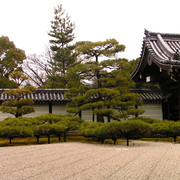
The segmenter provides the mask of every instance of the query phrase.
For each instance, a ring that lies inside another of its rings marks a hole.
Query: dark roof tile
[[[35,101],[35,103],[46,103],[50,102],[57,103],[67,103],[69,99],[65,98],[65,91],[66,93],[67,89],[54,89],[56,90],[50,89],[39,89],[31,94],[23,97],[25,98],[29,98]],[[148,89],[133,89],[130,91],[134,93],[138,93],[142,96],[139,97],[146,103],[159,102],[161,102],[162,98],[162,96],[159,91],[152,90]],[[5,90],[0,89],[0,102],[6,101],[8,100],[12,100],[15,98],[12,96],[8,96],[7,94],[3,94],[3,91]]]
[[[152,62],[158,66],[160,68],[166,71],[170,71],[168,70],[172,68],[180,68],[180,59],[176,59],[175,56],[177,51],[180,52],[180,34],[169,34],[152,32],[145,30],[145,36],[143,39],[143,41],[141,55],[139,62],[137,66],[134,70],[131,75],[132,79],[137,79],[137,76],[138,78],[140,72],[139,71],[140,67],[144,65],[145,61],[143,61],[144,57],[148,62],[149,66],[150,64],[151,66]],[[146,49],[149,52],[147,53],[146,53]],[[145,57],[145,53],[147,56],[148,57]]]

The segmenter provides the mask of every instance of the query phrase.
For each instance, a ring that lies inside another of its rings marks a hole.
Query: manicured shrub
[[[163,122],[160,120],[156,119],[147,117],[143,117],[139,116],[140,117],[136,117],[129,119],[132,120],[138,120],[148,123],[152,124],[153,123]]]
[[[5,120],[0,123],[0,136],[1,138],[5,138],[9,139],[9,140],[10,145],[13,138],[32,137],[33,135],[33,131],[30,125],[30,123],[23,118],[22,119],[18,118],[10,118]]]
[[[34,135],[37,139],[37,142],[39,142],[39,138],[42,136],[47,136],[48,138],[48,143],[50,143],[50,136],[53,135],[57,135],[60,141],[60,139],[63,134],[64,138],[64,142],[66,142],[66,134],[71,130],[77,130],[82,122],[83,122],[81,118],[72,116],[64,115],[66,116],[61,115],[51,114],[46,114],[36,117],[36,118],[40,123],[40,125],[34,128]]]
[[[36,117],[36,119],[40,121],[40,122],[44,124],[44,123],[48,123],[52,124],[56,123],[60,121],[65,117],[63,116],[54,114],[48,113],[50,114],[44,114]]]
[[[177,136],[179,136],[180,134],[180,123],[179,121],[175,122],[173,121],[169,121],[165,120],[167,121],[162,121],[158,123],[154,123],[152,126],[153,129],[152,130],[153,135],[156,137],[173,137],[175,143],[176,141]]]
[[[95,139],[96,135],[95,137],[95,133],[94,129],[99,127],[103,125],[103,123],[99,122],[86,122],[82,123],[79,129],[79,134],[84,136],[85,137],[94,137]]]
[[[8,118],[1,122],[0,123],[0,137],[10,139],[10,143],[13,138],[18,137],[30,137],[35,136],[37,139],[37,143],[39,143],[39,138],[42,136],[47,136],[48,138],[48,143],[50,143],[50,139],[51,135],[55,135],[59,137],[59,141],[63,133],[64,139],[65,142],[66,140],[66,134],[71,130],[77,130],[82,122],[82,119],[78,117],[69,116],[65,116],[52,114],[46,114],[33,118],[24,117],[12,118]]]
[[[107,131],[109,139],[112,139],[114,143],[115,145],[117,140],[118,139],[123,137],[123,136],[121,128],[121,122],[117,121],[113,121],[115,122],[107,123],[105,124]]]
[[[117,140],[118,139],[124,137],[127,141],[127,147],[129,144],[129,139],[136,139],[147,136],[150,133],[151,129],[151,125],[147,123],[137,120],[126,120],[124,121],[116,121],[109,123],[104,123],[90,122],[86,122],[81,125],[79,132],[82,135],[86,137],[92,137],[96,138],[103,143],[105,139],[112,139],[115,145]]]
[[[67,127],[64,123],[60,122],[59,122],[55,124],[52,124],[51,127],[54,135],[58,136],[59,140],[59,143],[61,141],[61,137],[64,133],[66,131]]]
[[[151,129],[151,125],[147,123],[143,122],[139,120],[129,120],[127,121],[121,121],[120,128],[122,132],[123,137],[126,138],[127,142],[127,146],[129,146],[129,139],[136,139],[148,136],[149,133],[150,135]]]

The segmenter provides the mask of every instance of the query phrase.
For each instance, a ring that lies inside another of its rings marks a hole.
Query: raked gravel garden
[[[131,141],[129,146],[127,147],[125,142],[119,143],[117,145],[107,144],[92,144],[76,142],[59,143],[38,145],[3,147],[0,148],[0,179],[3,180],[180,180],[180,144],[156,142],[136,141]]]

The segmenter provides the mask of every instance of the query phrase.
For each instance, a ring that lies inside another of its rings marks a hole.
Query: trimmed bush
[[[50,139],[51,135],[55,135],[59,137],[59,141],[63,133],[64,137],[64,141],[66,141],[66,135],[68,131],[73,130],[77,130],[82,122],[82,121],[83,120],[78,117],[68,116],[57,115],[53,114],[47,114],[33,118],[24,117],[12,118],[5,119],[4,121],[0,122],[0,137],[5,138],[9,138],[11,144],[11,140],[16,137],[30,137],[35,136],[37,139],[37,143],[39,143],[39,138],[42,136],[47,136],[48,138],[48,143],[50,143]]]
[[[138,120],[130,120],[128,121],[121,121],[120,128],[122,132],[123,137],[126,138],[127,142],[127,146],[129,146],[129,139],[137,139],[148,136],[150,134],[151,130],[151,125],[142,121]]]
[[[180,134],[180,123],[179,121],[175,122],[173,121],[169,121],[165,120],[167,121],[162,121],[158,123],[154,123],[152,127],[153,127],[152,132],[155,137],[173,137],[174,141],[175,143],[176,141],[177,136],[179,136]]]
[[[127,141],[127,147],[129,144],[129,139],[136,139],[147,136],[150,133],[151,129],[151,125],[147,123],[141,121],[135,120],[128,120],[124,121],[116,121],[109,123],[104,123],[90,122],[86,122],[81,125],[79,132],[82,135],[86,137],[92,137],[96,138],[103,143],[105,139],[112,139],[115,145],[117,140],[118,139],[124,137]]]
[[[129,119],[132,120],[139,120],[150,124],[154,123],[163,122],[160,120],[156,119],[147,117],[143,117],[139,116],[140,117],[136,117]]]
[[[32,137],[33,135],[34,134],[30,124],[31,124],[28,120],[30,119],[28,118],[29,119],[23,118],[10,118],[5,120],[0,123],[0,136],[1,138],[5,138],[9,139],[9,141],[10,145],[13,138],[28,137]]]

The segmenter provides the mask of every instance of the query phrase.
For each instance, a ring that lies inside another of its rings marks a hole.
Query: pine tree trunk
[[[138,117],[138,113],[135,113],[135,117]],[[139,106],[135,105],[135,109],[138,109],[138,107]]]
[[[50,144],[50,135],[48,135],[48,144]]]
[[[61,142],[61,135],[58,135],[59,142]]]
[[[64,142],[66,142],[66,133],[64,133]]]
[[[116,144],[116,140],[118,139],[113,139],[114,145]]]
[[[111,121],[109,115],[107,120],[108,120],[109,123]]]
[[[129,138],[127,136],[127,146],[129,146]]]
[[[37,142],[39,145],[39,136],[35,137],[37,138]]]
[[[101,144],[104,144],[104,139],[101,139]]]

